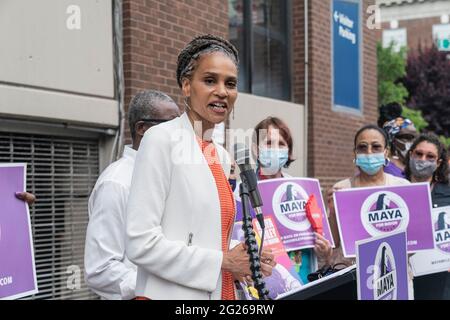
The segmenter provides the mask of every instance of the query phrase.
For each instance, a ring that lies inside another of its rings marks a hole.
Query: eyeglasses
[[[157,124],[169,121],[172,119],[140,119],[138,122],[140,121],[145,122]]]
[[[383,152],[385,148],[384,145],[377,143],[369,144],[363,143],[356,146],[355,151],[358,154],[368,154],[369,152],[370,149],[371,151],[371,153],[379,153]]]

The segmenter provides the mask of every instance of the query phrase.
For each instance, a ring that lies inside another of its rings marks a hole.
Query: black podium
[[[279,300],[357,300],[357,283],[356,266],[354,265],[338,272],[310,283],[306,285],[299,290],[288,295]]]

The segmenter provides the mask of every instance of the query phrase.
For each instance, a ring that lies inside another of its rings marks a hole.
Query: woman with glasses
[[[403,178],[397,177],[387,173],[383,170],[388,163],[388,138],[384,130],[375,125],[366,125],[357,131],[354,140],[354,163],[357,169],[355,175],[337,183],[328,191],[327,196],[329,211],[329,220],[336,247],[333,251],[331,260],[333,264],[343,263],[349,266],[355,263],[355,258],[345,258],[340,244],[339,233],[335,212],[333,198],[333,193],[338,190],[343,189],[366,187],[385,186],[406,185],[411,183]],[[410,297],[413,297],[413,288],[412,281],[409,282]],[[412,280],[412,274],[410,273],[410,280]],[[359,217],[354,218],[359,220]]]
[[[377,126],[373,125],[366,125],[358,130],[354,139],[354,163],[357,169],[354,176],[338,182],[328,191],[327,196],[330,217],[329,218],[332,231],[336,247],[333,251],[332,263],[344,263],[348,265],[354,264],[355,260],[344,258],[342,252],[340,245],[339,233],[335,214],[333,198],[333,193],[338,190],[343,189],[363,187],[387,186],[411,184],[406,180],[384,172],[384,167],[389,164],[388,155],[388,138],[386,132]]]
[[[412,183],[421,182],[430,182],[431,196],[433,208],[450,206],[450,189],[448,175],[448,159],[447,150],[436,135],[432,134],[422,134],[415,140],[406,157],[407,165],[405,172],[406,176]],[[438,273],[414,278],[415,299],[450,299],[450,277],[448,272],[442,272]]]
[[[408,165],[406,168],[405,172],[407,179],[413,183],[418,182],[426,182],[430,183],[431,193],[433,203],[433,207],[450,206],[450,190],[448,172],[448,155],[445,146],[442,144],[437,136],[433,134],[421,134],[414,142],[406,158]]]

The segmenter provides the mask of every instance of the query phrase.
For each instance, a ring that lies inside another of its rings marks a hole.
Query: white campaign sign
[[[412,269],[414,276],[418,276],[442,272],[450,270],[450,206],[445,207],[435,208],[432,211],[433,225],[435,245],[435,249],[416,253],[410,259]]]

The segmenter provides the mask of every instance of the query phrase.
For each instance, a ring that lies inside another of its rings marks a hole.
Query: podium
[[[278,300],[357,300],[357,284],[356,265],[353,266],[346,268],[335,273],[307,284],[298,290],[285,295]]]

